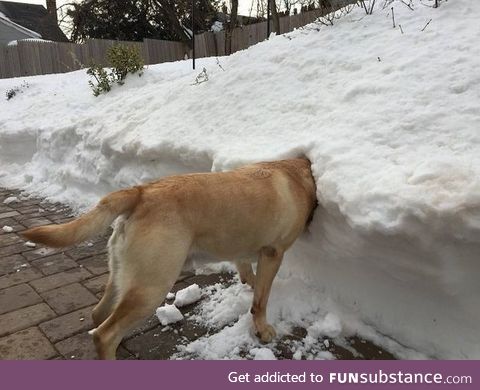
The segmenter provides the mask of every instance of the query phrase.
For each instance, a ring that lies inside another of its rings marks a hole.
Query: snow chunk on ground
[[[302,352],[301,350],[297,350],[293,355],[293,357],[292,355],[293,360],[301,360],[302,356]]]
[[[336,315],[332,313],[328,313],[324,318],[319,320],[315,320],[307,329],[307,334],[304,339],[302,348],[305,350],[310,350],[311,348],[323,343],[323,345],[327,348],[330,346],[328,340],[320,340],[324,337],[328,337],[333,338],[337,337],[341,334],[342,330],[342,326],[340,320]]]
[[[168,305],[167,303],[167,305],[157,308],[156,313],[156,315],[162,325],[164,326],[183,320],[183,316],[179,309],[174,305]]]
[[[37,245],[33,242],[29,241],[26,241],[24,245],[31,248],[35,248],[36,246]]]
[[[12,197],[8,197],[2,202],[5,204],[18,203],[19,201],[19,199],[17,197],[13,196]]]
[[[342,328],[340,320],[337,316],[329,312],[324,319],[317,321],[313,324],[307,329],[308,335],[307,337],[310,337],[316,340],[317,339],[322,336],[325,336],[333,338],[341,334]]]
[[[166,295],[166,298],[167,300],[171,300],[175,298],[175,294],[171,292],[170,292]]]
[[[270,349],[266,348],[255,348],[250,350],[250,354],[253,356],[253,360],[277,360],[277,359],[274,354]]]
[[[2,230],[7,233],[10,233],[14,231],[15,230],[11,227],[7,225],[6,225],[4,226],[3,226]]]
[[[23,269],[25,269],[29,267],[30,266],[26,263],[18,265],[17,265],[13,268],[16,272],[20,272]]]
[[[178,291],[175,298],[174,305],[178,307],[182,307],[196,302],[202,298],[202,292],[198,284],[194,284],[184,289]]]

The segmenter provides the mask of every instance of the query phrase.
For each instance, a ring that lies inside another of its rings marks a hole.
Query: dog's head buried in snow
[[[284,254],[302,232],[311,217],[316,205],[316,189],[309,160],[304,159],[292,159],[248,165],[229,172],[191,174],[167,177],[157,181],[112,193],[103,198],[94,209],[75,220],[66,224],[37,227],[24,232],[24,236],[32,241],[54,247],[65,247],[81,242],[105,230],[120,215],[109,243],[109,257],[110,275],[104,296],[92,312],[95,329],[92,336],[100,359],[115,359],[117,347],[126,333],[151,314],[161,304],[180,274],[187,260],[200,253],[214,259],[227,259],[235,262],[242,282],[247,283],[255,290],[251,312],[256,333],[263,342],[270,342],[275,335],[275,329],[267,323],[266,308],[272,282],[280,266]],[[251,264],[258,260],[257,273],[253,273]]]

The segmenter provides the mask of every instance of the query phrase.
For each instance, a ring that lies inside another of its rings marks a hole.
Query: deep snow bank
[[[29,88],[9,101],[0,101],[0,185],[20,188],[81,207],[91,206],[105,192],[173,173],[227,169],[248,162],[288,157],[301,152],[311,157],[321,205],[309,233],[290,252],[278,283],[288,291],[297,279],[307,284],[289,300],[277,301],[273,293],[271,314],[277,324],[287,315],[302,320],[286,303],[312,296],[305,312],[316,313],[329,296],[335,303],[328,308],[342,317],[343,332],[349,331],[356,317],[401,343],[432,357],[480,358],[478,301],[480,288],[476,280],[480,272],[480,135],[478,131],[480,91],[479,3],[466,0],[442,2],[439,9],[422,6],[419,1],[413,1],[414,11],[398,0],[382,10],[383,1],[370,17],[360,8],[330,27],[313,25],[219,60],[222,68],[212,58],[199,61],[208,71],[210,81],[197,85],[188,61],[149,67],[142,78],[131,77],[126,85],[96,99],[90,93],[85,72],[28,78]],[[20,85],[21,79],[0,80],[0,91]],[[392,27],[390,6],[404,33]]]

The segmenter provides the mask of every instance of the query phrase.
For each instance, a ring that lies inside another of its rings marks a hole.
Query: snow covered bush
[[[7,90],[6,93],[6,98],[7,100],[11,100],[14,97],[19,93],[22,93],[24,89],[29,88],[29,84],[27,82],[23,82],[20,86],[16,86]]]
[[[98,96],[103,93],[110,92],[112,84],[116,83],[120,85],[123,85],[128,74],[137,74],[142,77],[144,66],[144,61],[141,56],[139,51],[136,47],[121,45],[117,45],[108,49],[107,54],[107,60],[111,67],[110,72],[109,72],[101,66],[93,63],[87,71],[88,75],[93,76],[96,82],[90,80],[89,83],[93,91],[94,96]]]
[[[9,100],[13,98],[16,94],[18,91],[18,87],[17,87],[7,90],[6,95],[7,100]]]

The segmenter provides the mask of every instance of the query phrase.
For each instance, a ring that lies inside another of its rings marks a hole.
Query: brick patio
[[[27,228],[46,224],[67,222],[72,219],[71,211],[63,205],[48,203],[39,199],[25,198],[17,191],[0,189],[0,359],[95,359],[96,355],[91,338],[86,332],[92,328],[91,311],[101,296],[108,274],[106,247],[107,237],[62,250],[57,250],[40,246],[28,247],[18,233]],[[190,321],[185,321],[171,326],[171,331],[165,331],[154,316],[125,338],[118,351],[118,359],[168,359],[176,349],[177,344],[191,341],[208,332]],[[328,350],[340,358],[360,357],[374,359],[392,358],[390,354],[364,340],[354,338],[350,340],[351,348],[347,349],[331,344]],[[217,282],[229,283],[231,276],[227,274],[215,274],[206,276],[190,276],[175,285],[173,292],[196,282],[202,287]],[[299,339],[305,336],[305,329],[296,329],[292,335],[279,341],[276,347],[280,358],[291,358],[292,354],[288,346],[288,339]],[[7,204],[3,203],[5,199],[14,195],[21,201]],[[14,230],[8,233],[1,230],[3,226],[11,226]],[[192,305],[182,309],[184,314],[195,309]]]

